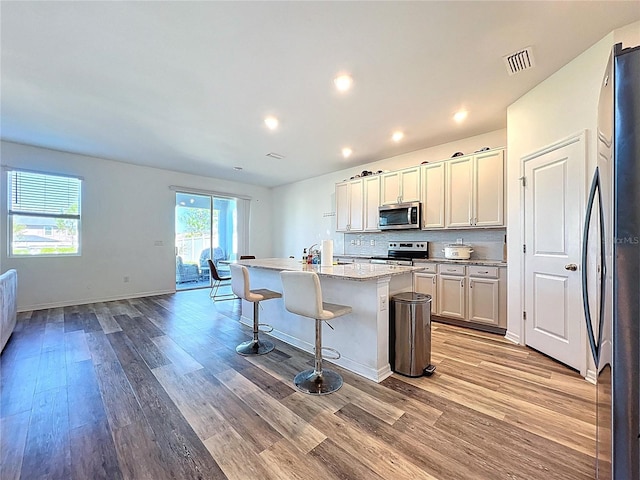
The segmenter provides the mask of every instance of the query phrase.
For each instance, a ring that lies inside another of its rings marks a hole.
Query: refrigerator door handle
[[[587,256],[590,223],[596,194],[600,192],[600,180],[598,167],[596,167],[590,189],[585,216],[582,244],[581,260],[583,265],[582,272],[582,295],[588,339],[593,359],[597,369],[599,358],[599,351],[598,344],[595,339],[589,302],[588,279]],[[603,227],[603,219],[600,215],[601,231]],[[600,201],[600,210],[602,213],[602,206]],[[600,299],[602,304],[604,299]],[[599,194],[599,201],[601,199]]]

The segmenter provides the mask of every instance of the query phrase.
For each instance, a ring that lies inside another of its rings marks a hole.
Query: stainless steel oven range
[[[388,243],[387,255],[372,257],[371,263],[385,264],[402,265],[411,266],[414,259],[428,259],[428,242],[424,241],[392,241]]]

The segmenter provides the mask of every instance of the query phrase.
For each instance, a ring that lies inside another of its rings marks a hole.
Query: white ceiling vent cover
[[[527,70],[535,67],[535,61],[533,55],[532,47],[528,47],[503,57],[505,65],[510,76],[525,70]]]

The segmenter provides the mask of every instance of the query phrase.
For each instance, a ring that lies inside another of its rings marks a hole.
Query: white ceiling
[[[466,2],[80,2],[1,2],[1,139],[161,168],[267,186],[275,186],[351,167],[388,157],[506,127],[506,107],[614,29],[640,19],[640,2],[627,2]],[[537,67],[508,77],[502,56],[532,45]],[[343,70],[353,74],[354,88],[344,95],[335,91],[332,79]],[[269,131],[262,121],[268,113],[281,119],[278,131]],[[461,107],[469,111],[468,119],[460,126],[451,117]],[[395,129],[405,130],[406,139],[396,145],[389,137]],[[353,157],[343,160],[340,149],[351,145]],[[285,155],[281,161],[265,157],[270,151]]]

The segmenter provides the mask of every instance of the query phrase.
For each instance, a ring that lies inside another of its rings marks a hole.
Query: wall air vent
[[[510,76],[528,69],[535,67],[535,61],[533,55],[532,47],[527,47],[523,49],[503,57],[505,65]]]
[[[277,153],[271,152],[269,153],[267,153],[266,156],[269,157],[276,159],[281,159],[285,158],[285,156]]]

